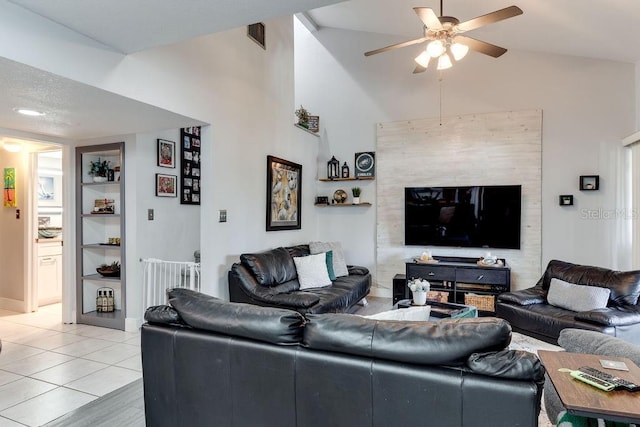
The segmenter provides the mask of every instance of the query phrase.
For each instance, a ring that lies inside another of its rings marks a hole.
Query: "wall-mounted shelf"
[[[324,182],[328,182],[347,181],[370,181],[376,179],[373,177],[362,177],[358,178],[354,177],[349,177],[351,178],[336,178],[332,179],[324,178],[320,178],[319,181]]]
[[[350,203],[346,203],[326,204],[315,204],[315,206],[324,207],[347,207],[366,206],[364,207],[372,206],[372,204],[367,202],[366,202],[356,204]]]
[[[319,138],[321,136],[317,133],[309,130],[310,129],[304,128],[304,127],[297,124],[294,124],[294,128],[295,127],[304,131],[310,134]]]

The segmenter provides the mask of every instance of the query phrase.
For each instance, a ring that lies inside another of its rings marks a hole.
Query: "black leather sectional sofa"
[[[142,356],[146,421],[148,426],[235,426],[314,427],[405,426],[490,427],[537,426],[545,371],[535,354],[506,350],[512,333],[508,323],[497,318],[449,319],[438,322],[410,322],[373,320],[354,315],[329,313],[303,316],[297,311],[228,302],[184,289],[169,291],[169,306],[152,307],[147,311],[142,329]]]
[[[522,290],[500,294],[497,299],[496,308],[496,316],[507,320],[515,331],[555,344],[561,331],[567,328],[574,328],[596,331],[620,338],[640,346],[640,307],[639,303],[640,289],[640,271],[621,272],[598,267],[579,265],[557,260],[551,260],[543,275],[534,287]],[[609,288],[611,292],[606,308],[580,312],[572,311],[551,305],[547,301],[550,283],[553,278],[580,285]]]
[[[366,267],[348,266],[349,275],[336,278],[329,287],[303,290],[301,292],[293,257],[309,255],[309,245],[299,245],[286,248],[282,247],[258,253],[242,254],[239,263],[234,263],[228,275],[230,300],[258,305],[292,309],[304,314],[309,313],[349,312],[356,303],[367,296],[371,287],[371,275]]]

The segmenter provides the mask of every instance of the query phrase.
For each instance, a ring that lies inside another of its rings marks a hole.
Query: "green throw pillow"
[[[334,251],[330,250],[326,252],[326,262],[328,274],[331,281],[332,281],[336,280],[336,276],[333,267],[333,252]]]

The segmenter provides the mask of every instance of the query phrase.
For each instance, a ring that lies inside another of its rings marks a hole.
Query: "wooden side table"
[[[629,423],[640,423],[640,392],[632,392],[621,390],[606,392],[598,389],[573,378],[566,372],[559,372],[558,369],[565,368],[576,370],[583,366],[589,366],[638,384],[640,383],[640,369],[630,360],[625,358],[597,355],[539,350],[538,354],[564,406],[570,414],[586,417]],[[603,368],[600,363],[601,359],[621,361],[627,365],[629,371],[612,370]]]

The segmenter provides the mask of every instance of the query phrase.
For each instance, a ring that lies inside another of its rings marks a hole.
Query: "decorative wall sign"
[[[157,165],[161,167],[174,168],[176,167],[175,160],[175,142],[162,139],[157,139],[157,150],[158,156]]]
[[[375,175],[375,152],[361,152],[359,153],[355,153],[355,159],[354,166],[355,172],[354,174],[355,178],[365,177],[369,177],[373,178]]]
[[[267,195],[266,216],[266,231],[288,230],[301,229],[301,182],[302,165],[272,156],[267,156],[267,186],[266,191]]]
[[[16,177],[15,168],[4,168],[4,207],[17,207],[16,192]]]
[[[180,202],[182,204],[200,205],[201,185],[201,127],[196,127],[181,128],[181,189],[182,187]]]
[[[156,196],[161,197],[177,197],[177,176],[173,175],[160,174],[156,174]]]
[[[311,115],[309,116],[308,117],[308,130],[312,132],[316,132],[316,134],[319,130],[319,116]]]

